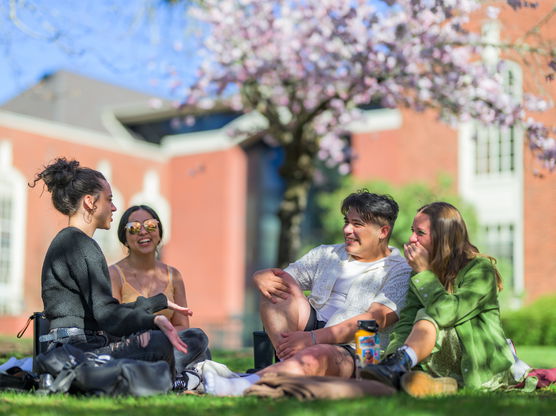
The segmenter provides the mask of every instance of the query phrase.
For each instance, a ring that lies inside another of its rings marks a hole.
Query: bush
[[[540,298],[531,304],[516,311],[503,311],[502,316],[502,323],[507,337],[512,339],[516,346],[523,345],[547,345],[552,346],[556,345],[556,294]]]

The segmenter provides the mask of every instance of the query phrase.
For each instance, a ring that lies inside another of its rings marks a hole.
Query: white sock
[[[418,363],[418,361],[416,353],[412,348],[406,345],[404,345],[398,349],[405,351],[408,356],[410,357],[411,361],[411,366],[413,367],[417,365]]]
[[[249,376],[243,377],[226,378],[212,372],[207,372],[205,375],[205,391],[209,394],[219,396],[239,396],[243,394],[243,392],[260,379],[260,376],[256,374],[250,374]]]

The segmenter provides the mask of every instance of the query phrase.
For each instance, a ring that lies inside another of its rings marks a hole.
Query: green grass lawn
[[[556,368],[556,347],[546,346],[522,346],[517,348],[517,352],[519,357],[533,368]]]
[[[302,402],[292,399],[271,400],[248,397],[244,398],[224,398],[183,394],[179,395],[173,394],[144,398],[92,398],[57,395],[46,397],[42,397],[30,394],[0,393],[0,415],[50,415],[54,416],[69,415],[96,416],[112,415],[157,416],[192,415],[196,416],[213,415],[217,416],[238,415],[260,416],[305,415],[371,415],[378,412],[387,416],[406,415],[471,415],[475,416],[490,415],[550,415],[555,413],[556,405],[556,387],[530,394],[517,391],[513,392],[481,393],[469,391],[461,391],[456,396],[438,398],[414,399],[402,394],[386,398],[369,398],[349,400]],[[556,348],[540,347],[519,347],[518,353],[526,362],[536,367],[556,367]],[[223,363],[235,371],[242,372],[252,366],[252,352],[248,349],[238,351],[213,351],[213,359]],[[24,356],[30,354],[31,344],[25,340],[16,342],[12,339],[0,338],[0,363],[12,354],[3,347],[18,344],[15,355]]]

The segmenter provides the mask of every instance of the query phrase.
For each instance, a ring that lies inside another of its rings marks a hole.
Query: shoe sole
[[[411,371],[403,375],[401,379],[401,388],[408,394],[413,397],[421,397],[453,394],[457,392],[458,388],[457,382],[454,378],[446,377],[435,378],[424,372],[420,371]]]
[[[359,377],[363,379],[370,380],[374,380],[379,382],[383,384],[396,389],[397,390],[399,390],[399,386],[395,386],[390,378],[385,377],[378,373],[376,373],[369,371],[364,368],[362,368],[359,372]]]

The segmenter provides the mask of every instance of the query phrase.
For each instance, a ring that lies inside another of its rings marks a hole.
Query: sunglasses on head
[[[126,223],[125,229],[132,235],[141,233],[141,227],[144,227],[145,231],[150,232],[157,230],[159,222],[155,219],[148,219],[142,222],[136,221]]]

